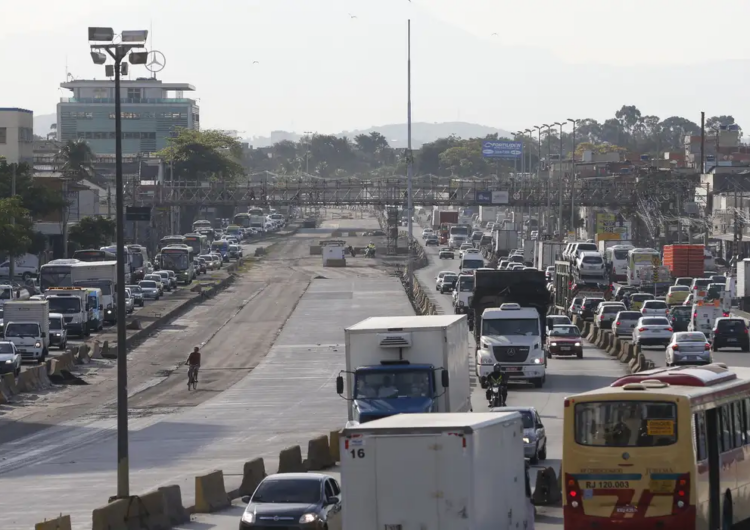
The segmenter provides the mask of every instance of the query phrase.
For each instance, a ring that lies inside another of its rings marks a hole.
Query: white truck
[[[544,337],[539,311],[532,307],[522,307],[517,303],[504,303],[498,308],[485,308],[481,316],[481,327],[476,360],[477,375],[482,383],[492,370],[495,363],[499,363],[509,374],[512,380],[526,380],[540,389],[546,380],[546,362],[544,348]]]
[[[261,215],[251,215],[249,227],[255,229],[260,232],[265,232],[266,220],[265,216]]]
[[[65,327],[69,334],[85,337],[91,334],[88,328],[89,315],[88,300],[88,292],[87,288],[79,287],[54,287],[45,292],[45,297],[49,304],[49,312],[62,314],[64,319]]]
[[[9,301],[4,306],[4,317],[3,315],[5,340],[13,343],[24,360],[35,360],[41,363],[45,360],[49,350],[49,303],[45,300],[28,300],[24,301]]]
[[[469,363],[468,327],[466,316],[444,315],[422,316],[371,317],[345,329],[346,351],[345,355],[346,367],[336,379],[336,391],[351,403],[348,409],[348,421],[362,423],[400,413],[466,412],[471,410]]]
[[[629,246],[632,248],[634,248],[630,240],[599,240],[597,244],[598,250],[603,257],[606,253],[606,250],[611,247],[616,246]]]
[[[554,241],[536,241],[537,246],[534,261],[534,266],[540,270],[544,270],[546,267],[554,265],[556,260],[562,260],[562,253],[566,245],[566,243]]]
[[[692,305],[692,313],[690,321],[688,325],[688,331],[699,331],[704,333],[707,338],[711,339],[713,331],[717,318],[725,317],[729,317],[729,311],[723,309],[720,299],[710,302],[700,301]]]
[[[492,234],[493,236],[493,249],[496,256],[500,256],[509,255],[512,250],[518,248],[519,244],[518,237],[518,232],[515,230],[493,230]]]
[[[398,415],[368,423],[345,428],[339,438],[341,459],[341,480],[347,491],[342,497],[343,530],[490,530],[521,530],[533,527],[533,510],[525,493],[526,474],[523,447],[523,431],[522,418],[518,412]]]
[[[116,268],[117,262],[111,261],[103,262],[80,263],[75,265],[72,270],[72,285],[78,287],[95,287],[101,289],[102,294],[103,320],[108,323],[113,323],[117,321],[117,303],[116,298],[117,276]]]

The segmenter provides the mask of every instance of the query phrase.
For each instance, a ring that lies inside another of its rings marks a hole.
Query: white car
[[[641,310],[641,314],[644,316],[667,316],[669,313],[669,306],[665,301],[661,300],[648,300],[643,303]]]
[[[635,327],[642,315],[636,311],[622,311],[618,312],[612,325],[612,331],[617,336],[631,336]]]
[[[660,345],[665,346],[670,343],[673,333],[673,329],[669,320],[665,317],[641,317],[638,321],[632,333],[632,341],[634,345],[648,346],[649,345]]]
[[[466,251],[474,249],[473,245],[466,243],[465,243],[460,246],[459,253],[459,259],[463,258],[464,255]]]
[[[703,332],[679,332],[674,334],[666,349],[666,366],[685,365],[708,364],[712,363],[711,346]]]
[[[440,271],[437,275],[435,279],[436,281],[436,290],[439,291],[442,283],[442,279],[446,274],[451,275],[455,275],[457,274],[453,271]]]
[[[435,234],[433,233],[435,232],[431,229],[427,228],[428,229],[424,229],[422,233],[422,239],[426,239],[427,237],[427,236]]]
[[[612,329],[614,321],[617,314],[622,311],[626,311],[626,308],[624,304],[620,302],[602,302],[598,306],[594,316],[594,323],[596,327],[603,329]]]
[[[134,298],[130,289],[126,287],[125,292],[125,302],[126,310],[127,314],[132,314],[134,311],[135,303]]]
[[[453,272],[444,274],[438,282],[437,288],[442,295],[447,291],[452,291],[455,289],[458,278],[458,274]]]
[[[213,256],[209,254],[204,254],[206,255],[200,255],[199,258],[205,259],[207,271],[208,270],[214,271],[217,267],[217,263],[215,261]]]

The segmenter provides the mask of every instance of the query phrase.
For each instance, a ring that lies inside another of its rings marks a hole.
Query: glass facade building
[[[166,147],[168,138],[179,128],[199,129],[200,121],[199,108],[195,100],[183,97],[184,91],[195,91],[194,86],[183,83],[165,83],[159,80],[147,78],[134,80],[121,80],[122,145],[124,154],[152,153]],[[106,80],[73,80],[60,86],[72,91],[74,97],[62,98],[57,107],[57,137],[58,141],[81,140],[88,142],[95,154],[115,154],[115,141],[114,82]]]

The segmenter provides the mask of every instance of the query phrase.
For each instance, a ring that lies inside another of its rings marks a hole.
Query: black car
[[[675,306],[670,309],[669,318],[675,332],[684,332],[688,330],[688,326],[691,320],[692,306]]]
[[[589,320],[593,321],[594,315],[600,303],[605,300],[602,298],[584,297],[579,314],[580,317],[584,320]]]
[[[239,526],[240,530],[279,528],[290,530],[341,528],[341,490],[337,481],[328,475],[316,473],[282,473],[265,477],[252,495],[241,498],[247,505]]]
[[[724,318],[718,318],[712,331],[712,351],[717,352],[720,348],[727,347],[740,347],[743,352],[750,352],[750,336],[748,333],[748,328],[745,320],[741,318],[726,317]]]
[[[440,290],[441,293],[445,293],[447,291],[451,291],[455,290],[456,285],[458,278],[458,274],[445,274],[442,279]]]
[[[143,292],[139,285],[127,285],[126,288],[130,289],[134,301],[134,305],[141,307],[143,307],[145,303],[144,301]]]

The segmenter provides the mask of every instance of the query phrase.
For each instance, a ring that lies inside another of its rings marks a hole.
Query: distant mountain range
[[[51,125],[56,124],[57,114],[44,114],[42,115],[34,115],[34,134],[45,138],[51,129]]]
[[[418,148],[422,145],[452,135],[463,138],[483,137],[487,135],[497,133],[501,136],[512,137],[511,133],[502,129],[466,122],[447,122],[437,123],[417,122],[412,124],[412,148]],[[408,141],[407,123],[376,126],[360,130],[344,131],[335,134],[336,136],[353,138],[360,134],[368,134],[372,132],[377,132],[383,135],[392,147],[403,148],[407,147]],[[297,133],[285,131],[274,131],[270,137],[258,136],[243,140],[255,147],[266,147],[282,140],[297,141],[303,136]]]

